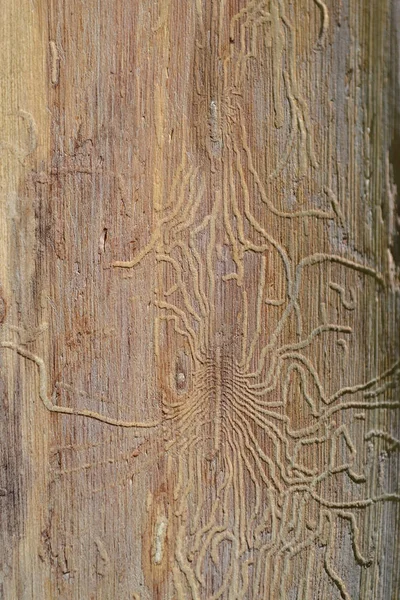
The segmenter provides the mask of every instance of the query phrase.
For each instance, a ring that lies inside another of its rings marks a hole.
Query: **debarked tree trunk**
[[[0,598],[6,600],[396,600],[399,588],[400,241],[399,214],[399,2],[391,0],[1,0],[0,45],[0,411]]]

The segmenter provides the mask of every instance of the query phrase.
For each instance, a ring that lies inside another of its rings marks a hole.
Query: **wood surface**
[[[0,0],[0,21],[0,598],[6,600],[397,600],[399,589],[400,234],[399,183],[399,2],[390,0]]]

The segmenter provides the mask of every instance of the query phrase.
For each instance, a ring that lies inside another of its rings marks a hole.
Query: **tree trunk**
[[[377,599],[396,600],[399,587],[398,510],[400,350],[399,346],[400,272],[399,184],[398,45],[399,4],[394,0],[67,0],[1,1],[0,185],[1,201],[0,270],[1,443],[0,456],[1,556],[0,599],[48,600]]]

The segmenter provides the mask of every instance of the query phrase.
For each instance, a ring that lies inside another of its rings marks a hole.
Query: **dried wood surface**
[[[400,365],[399,332],[400,286],[399,182],[398,43],[399,3],[394,0],[1,0],[0,45],[0,368],[0,597],[9,600],[151,600],[317,600],[396,600],[399,592],[398,506]]]

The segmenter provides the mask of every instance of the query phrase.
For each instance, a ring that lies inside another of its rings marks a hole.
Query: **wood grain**
[[[1,4],[0,178],[1,202],[0,269],[0,437],[1,599],[191,600],[310,599],[396,600],[399,587],[398,511],[400,351],[399,116],[396,99],[399,86],[398,6],[395,0],[158,0],[154,1],[4,0]]]

